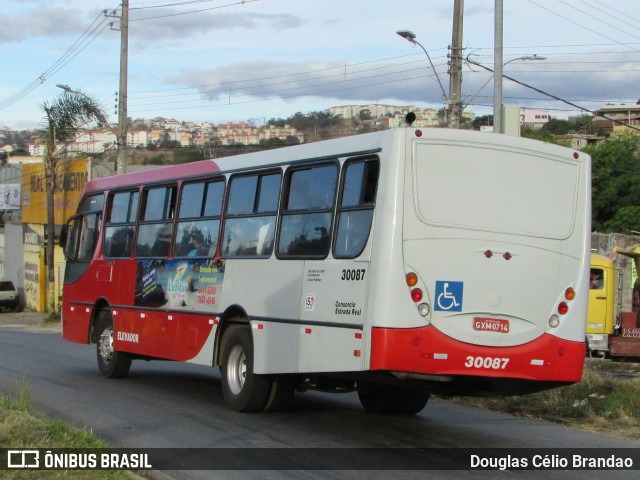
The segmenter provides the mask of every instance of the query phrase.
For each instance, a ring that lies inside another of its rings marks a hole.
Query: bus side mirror
[[[61,229],[59,239],[59,243],[63,250],[64,256],[67,261],[75,261],[77,256],[79,235],[78,228],[80,224],[79,219],[81,222],[81,216],[75,215],[70,217],[66,224]]]
[[[59,236],[59,246],[64,249],[66,246],[68,235],[69,230],[69,226],[70,225],[66,224],[62,226]]]

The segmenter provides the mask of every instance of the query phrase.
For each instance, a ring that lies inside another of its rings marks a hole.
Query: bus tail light
[[[411,297],[413,300],[416,303],[423,299],[423,293],[421,289],[419,288],[415,288],[411,290]]]
[[[575,299],[576,293],[573,287],[569,287],[565,289],[563,297],[564,299],[559,302],[556,309],[556,313],[553,313],[550,317],[548,322],[550,327],[555,328],[559,326],[560,322],[560,316],[566,315],[569,310],[569,305],[571,301]]]
[[[565,315],[568,311],[569,310],[568,305],[567,303],[563,301],[558,305],[558,313],[562,314],[560,315]]]
[[[410,287],[410,295],[413,301],[417,304],[418,312],[422,317],[428,317],[431,312],[431,307],[429,303],[422,301],[425,296],[423,288],[423,285],[420,284],[420,280],[417,274],[407,268],[408,272],[405,276],[405,280],[408,287]]]
[[[416,285],[418,281],[417,275],[415,273],[411,272],[406,274],[406,282],[409,287],[412,287]]]

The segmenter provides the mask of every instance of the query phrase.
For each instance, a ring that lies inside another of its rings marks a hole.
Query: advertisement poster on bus
[[[138,260],[135,296],[135,305],[151,308],[172,308],[199,311],[212,311],[217,306],[222,290],[224,274],[224,261],[207,259],[195,260],[186,259],[182,260],[150,260]]]

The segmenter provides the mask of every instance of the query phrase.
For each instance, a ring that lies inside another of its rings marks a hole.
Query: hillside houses
[[[127,146],[131,148],[146,147],[150,144],[158,146],[166,142],[171,142],[183,147],[197,146],[202,147],[209,144],[230,145],[238,144],[245,145],[257,145],[264,141],[276,138],[285,141],[295,138],[300,143],[304,142],[304,134],[291,126],[278,127],[271,125],[257,127],[244,122],[233,123],[229,122],[215,126],[208,122],[181,122],[171,119],[155,119],[150,121],[143,119],[136,119],[127,133]],[[116,128],[107,128],[96,130],[86,130],[79,134],[76,141],[66,146],[69,152],[88,153],[100,153],[106,150],[115,149],[117,144]],[[29,153],[33,156],[43,156],[43,145],[37,141],[29,146]]]

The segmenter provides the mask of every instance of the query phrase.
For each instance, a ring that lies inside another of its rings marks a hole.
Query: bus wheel
[[[103,310],[99,312],[97,320],[98,327],[97,350],[97,360],[100,371],[105,377],[112,378],[120,378],[126,376],[130,368],[132,360],[130,356],[123,352],[115,351],[113,341],[114,337],[112,316],[109,310]]]
[[[358,384],[358,397],[364,409],[369,413],[386,414],[404,414],[409,415],[419,413],[426,405],[430,396],[428,392],[401,387],[384,385]]]
[[[232,326],[225,332],[222,342],[222,352],[221,373],[223,396],[228,407],[236,411],[253,412],[262,410],[268,401],[272,385],[272,381],[269,377],[253,374],[253,367],[254,360],[253,353],[253,343],[250,328],[245,326]]]
[[[266,404],[262,410],[266,412],[281,412],[290,410],[294,399],[295,390],[296,384],[295,380],[284,377],[275,377],[273,380],[268,399]]]

